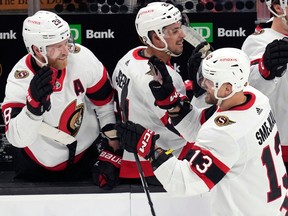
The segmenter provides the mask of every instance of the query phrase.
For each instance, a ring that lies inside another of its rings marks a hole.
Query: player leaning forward
[[[157,141],[158,135],[136,123],[131,123],[117,125],[118,134],[121,142],[125,144],[125,149],[131,152],[136,152],[144,157],[149,158],[154,168],[155,175],[163,185],[168,192],[176,194],[188,194],[193,195],[211,191],[211,214],[215,216],[253,216],[257,215],[266,216],[278,215],[284,203],[286,192],[283,181],[287,178],[283,161],[276,124],[267,97],[257,90],[247,84],[248,77],[250,70],[250,60],[242,50],[231,48],[225,48],[214,51],[203,60],[203,78],[202,85],[207,92],[205,102],[213,105],[211,107],[201,110],[190,106],[189,102],[181,101],[179,97],[172,101],[168,99],[176,93],[168,71],[161,71],[163,82],[151,81],[149,85],[154,96],[157,104],[165,104],[174,125],[187,141],[192,140],[196,137],[195,145],[189,150],[183,160],[178,159],[170,152],[157,147]],[[160,69],[163,63],[159,62],[155,66]],[[158,102],[159,98],[168,98]],[[147,146],[143,145],[146,140]]]
[[[23,37],[28,53],[14,67],[8,77],[5,97],[2,108],[6,126],[6,134],[9,141],[15,148],[15,158],[17,178],[40,179],[65,177],[69,178],[77,176],[88,175],[98,155],[96,146],[92,144],[100,133],[100,128],[107,135],[112,138],[116,136],[116,132],[114,128],[115,120],[113,108],[113,93],[108,74],[101,62],[86,48],[71,41],[70,29],[68,23],[55,14],[47,11],[39,11],[33,16],[26,18],[23,24]],[[39,134],[38,130],[44,122],[76,138],[77,143],[66,146],[58,142],[54,141],[53,137],[48,138]],[[116,150],[118,141],[108,141]]]

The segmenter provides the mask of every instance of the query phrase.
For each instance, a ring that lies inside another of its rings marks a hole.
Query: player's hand
[[[264,79],[270,80],[275,78],[276,77],[280,77],[283,75],[287,68],[288,58],[288,38],[284,38],[278,41],[277,39],[273,41],[267,45],[265,51],[261,60],[259,63],[259,70]]]
[[[193,92],[194,96],[198,97],[204,93],[206,91],[198,85],[197,78],[197,74],[199,70],[201,63],[204,57],[202,52],[201,51],[204,47],[208,45],[208,44],[206,41],[201,43],[192,51],[192,53],[189,59],[188,60],[187,66],[188,78],[192,81],[193,85]],[[207,54],[213,51],[214,49],[210,45],[210,49],[205,53]]]
[[[149,86],[153,95],[155,99],[155,105],[161,108],[161,109],[165,109],[169,110],[169,109],[173,108],[179,104],[180,98],[179,100],[179,95],[176,91],[175,87],[174,87],[172,79],[167,70],[165,63],[161,61],[161,60],[154,56],[151,56],[149,60],[149,64],[153,65],[156,70],[161,74],[162,78],[162,84],[157,81],[154,80],[150,81]]]
[[[112,147],[108,145],[108,140],[105,138],[101,138],[101,142],[97,138],[96,142],[100,142],[97,146],[99,152],[100,152],[99,156],[92,169],[92,177],[94,184],[106,190],[111,190],[111,189],[119,184],[119,175],[121,163],[123,152],[123,150],[119,149],[115,151],[114,151]]]
[[[147,159],[151,157],[154,150],[156,140],[159,138],[159,134],[155,135],[155,132],[151,130],[145,128],[139,124],[128,122],[126,123],[121,123],[116,125],[117,135],[119,137],[121,145],[122,145],[125,150],[132,153],[136,153],[142,157],[146,159]]]
[[[32,79],[28,90],[28,94],[26,98],[26,102],[27,108],[31,113],[38,116],[42,115],[45,111],[49,111],[51,106],[50,99],[50,95],[53,91],[52,79],[53,73],[49,66],[44,66],[38,71],[36,73]]]

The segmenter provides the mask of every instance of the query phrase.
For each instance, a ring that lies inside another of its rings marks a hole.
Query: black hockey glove
[[[26,102],[27,108],[31,113],[38,116],[42,115],[45,111],[49,111],[51,106],[50,99],[50,95],[53,91],[52,79],[53,73],[49,66],[44,66],[35,74],[30,83],[29,89],[28,90],[28,94],[26,98]]]
[[[121,123],[116,125],[117,135],[119,137],[121,145],[122,145],[125,150],[132,153],[136,153],[142,157],[146,159],[148,159],[154,155],[154,149],[156,140],[159,138],[159,134],[155,135],[155,132],[145,128],[139,124],[129,122],[125,123]]]
[[[202,61],[205,56],[201,56],[204,54],[201,51],[201,49],[205,46],[209,44],[205,41],[205,42],[200,43],[193,51],[189,59],[188,60],[187,66],[188,72],[188,77],[193,83],[193,92],[194,96],[198,97],[202,95],[205,91],[205,90],[201,88],[198,84],[197,79],[197,74]],[[205,53],[209,53],[213,51],[214,51],[213,47],[210,46],[210,49]]]
[[[267,45],[264,53],[262,58],[259,63],[259,69],[260,73],[264,79],[269,80],[273,79],[276,77],[280,77],[283,75],[287,68],[288,58],[288,38],[284,38],[278,41],[277,39],[273,41]]]
[[[99,156],[92,169],[92,176],[94,184],[105,190],[111,190],[111,189],[119,184],[119,175],[123,151],[122,149],[117,150],[114,152],[112,147],[110,146],[109,146],[107,138],[102,137],[101,136],[100,141],[98,137],[95,142],[99,142],[97,147],[99,152],[100,152]]]
[[[162,78],[162,84],[159,82],[155,80],[150,81],[149,86],[153,95],[155,99],[155,105],[162,109],[166,109],[168,110],[178,105],[180,100],[179,95],[176,91],[175,87],[174,87],[172,79],[167,70],[165,63],[160,60],[157,57],[153,56],[149,59],[148,63],[155,69],[156,73],[160,73]]]

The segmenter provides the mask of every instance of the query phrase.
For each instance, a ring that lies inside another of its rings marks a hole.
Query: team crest
[[[16,70],[15,74],[14,72],[14,77],[17,79],[23,79],[27,77],[28,77],[29,73],[27,70],[20,70],[22,71]]]
[[[220,127],[229,125],[237,122],[231,120],[226,116],[217,116],[214,120],[215,124]]]
[[[79,104],[81,105],[78,105],[73,113],[70,118],[67,126],[69,131],[70,131],[72,136],[76,136],[80,128],[82,122],[84,109],[84,105],[83,104]]]
[[[65,110],[62,114],[59,123],[59,129],[71,135],[75,137],[78,132],[82,123],[83,116],[84,112],[84,105],[83,103],[78,105],[76,104],[76,100],[74,100]]]
[[[73,53],[75,53],[75,54],[80,52],[81,48],[79,46],[75,45],[75,48]]]

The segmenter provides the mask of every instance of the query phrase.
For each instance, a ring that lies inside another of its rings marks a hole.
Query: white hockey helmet
[[[161,2],[153,2],[142,8],[138,12],[135,21],[136,30],[138,34],[141,38],[144,43],[149,45],[154,48],[161,51],[167,51],[168,46],[164,38],[163,28],[174,23],[181,21],[182,18],[181,13],[178,8],[173,5],[169,3]],[[166,48],[158,48],[153,45],[149,37],[149,31],[154,31],[160,39],[164,42]]]
[[[275,16],[281,18],[286,16],[286,10],[287,4],[287,0],[265,0],[265,2],[270,12]],[[280,15],[275,12],[272,8],[273,2],[277,2],[277,3],[279,2],[281,9],[282,7],[283,12],[284,13]]]
[[[45,59],[47,64],[46,47],[50,45],[58,43],[71,38],[70,32],[70,28],[67,22],[63,20],[63,19],[53,12],[40,10],[33,15],[25,19],[23,23],[22,35],[27,51],[35,58],[36,58],[32,49],[32,44],[39,48],[40,51]]]
[[[224,100],[231,97],[237,92],[243,90],[248,80],[249,75],[250,71],[250,62],[249,58],[242,50],[235,48],[221,48],[211,53],[203,60],[202,65],[202,73],[203,77],[213,82],[214,92],[215,98]],[[232,93],[228,96],[224,98],[220,98],[217,96],[219,88],[225,83],[230,83],[232,86]]]

